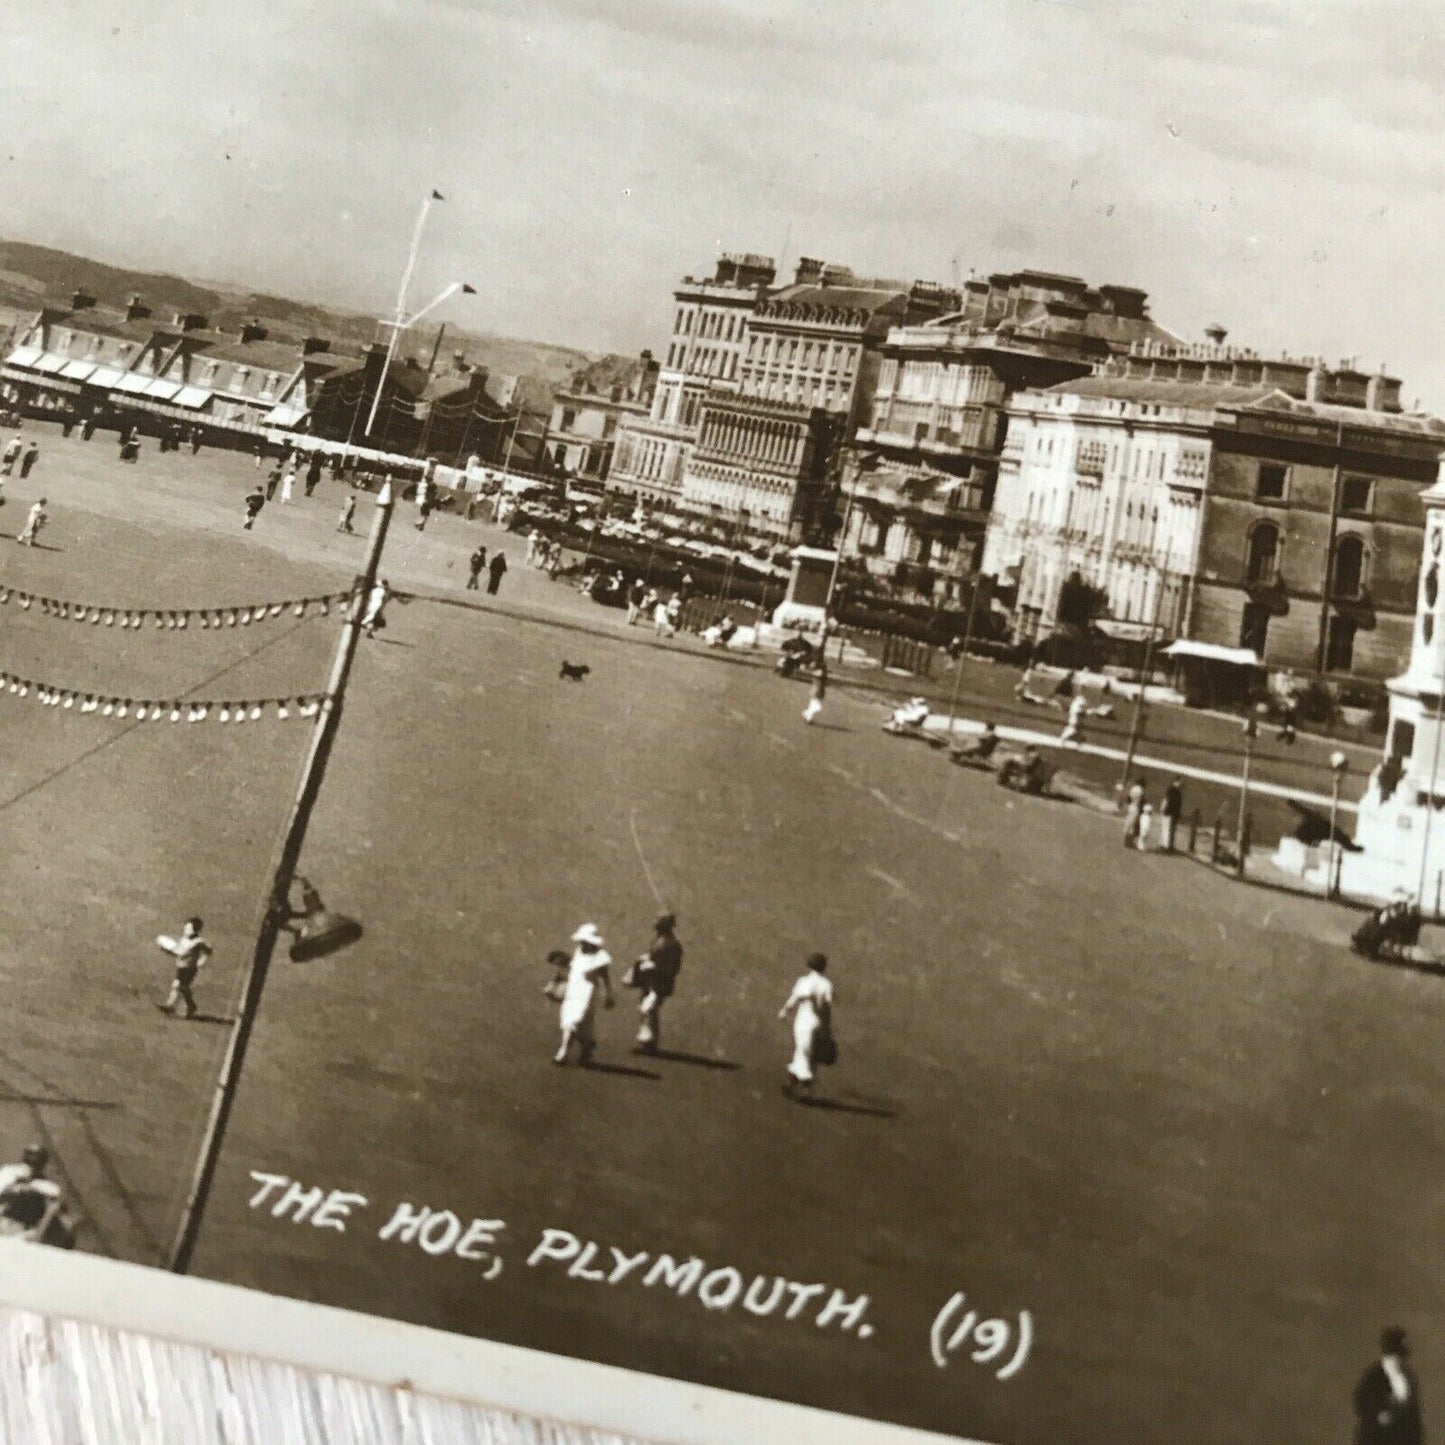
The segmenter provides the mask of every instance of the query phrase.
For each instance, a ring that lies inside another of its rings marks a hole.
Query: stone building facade
[[[885,338],[867,412],[857,432],[857,451],[869,464],[851,469],[853,498],[845,543],[881,585],[908,598],[949,601],[960,599],[978,568],[995,492],[1012,396],[1021,389],[1042,387],[1090,373],[1130,346],[1175,339],[1149,317],[1145,292],[1122,286],[1091,287],[1078,278],[1026,270],[968,281],[959,309],[926,324],[895,328]]]
[[[921,321],[957,305],[958,294],[926,282],[907,283],[856,277],[848,268],[803,258],[792,284],[759,300],[748,319],[737,375],[737,395],[715,386],[704,400],[702,425],[711,443],[694,451],[684,470],[681,504],[690,511],[725,515],[753,534],[796,541],[825,525],[833,508],[829,476],[834,452],[854,432],[876,379],[879,346],[892,327]]]
[[[1437,419],[1401,413],[1398,381],[1302,358],[1269,358],[1223,346],[1171,348],[1150,344],[1095,375],[1014,396],[982,567],[1013,600],[1016,636],[1033,639],[1054,629],[1062,582],[1074,572],[1105,593],[1104,630],[1142,637],[1157,626],[1159,635],[1253,650],[1270,669],[1383,678],[1400,667],[1409,643],[1422,522],[1419,492],[1434,480],[1445,428]]]
[[[687,278],[675,289],[672,336],[659,370],[648,413],[619,420],[610,468],[609,487],[654,502],[675,503],[681,498],[685,468],[701,426],[703,402],[711,386],[736,389],[749,316],[758,301],[772,285],[776,272],[771,258],[752,254],[726,254],[719,258],[713,276],[701,279]]]
[[[660,370],[650,351],[644,351],[636,361],[624,368],[609,367],[604,374],[594,367],[578,372],[567,387],[556,392],[547,430],[546,451],[551,466],[565,476],[598,483],[608,481],[619,433],[624,427],[643,425],[650,419]]]

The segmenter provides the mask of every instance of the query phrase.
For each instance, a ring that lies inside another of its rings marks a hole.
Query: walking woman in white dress
[[[807,959],[807,971],[797,982],[779,1014],[781,1020],[792,1014],[794,1051],[788,1067],[784,1091],[791,1096],[800,1088],[810,1090],[814,1082],[814,1067],[820,1062],[832,1062],[836,1055],[832,1041],[831,1020],[834,995],[832,983],[826,977],[827,957],[816,952]]]
[[[558,1065],[567,1064],[574,1040],[578,1046],[578,1063],[585,1068],[589,1064],[596,1047],[594,1023],[599,991],[605,1008],[611,1008],[614,1002],[610,974],[611,957],[605,950],[603,938],[595,924],[586,923],[571,936],[576,948],[570,961],[560,1007],[561,1041],[553,1062]]]

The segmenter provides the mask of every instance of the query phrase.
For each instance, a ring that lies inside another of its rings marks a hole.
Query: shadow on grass
[[[28,1094],[0,1089],[0,1104],[23,1104],[29,1106],[86,1110],[113,1110],[121,1107],[115,1101],[82,1099],[56,1094]]]
[[[841,1099],[812,1095],[799,1095],[795,1101],[802,1106],[817,1109],[880,1118],[891,1119],[896,1117],[896,1110],[890,1107],[861,1103],[856,1103]]]
[[[814,730],[831,731],[846,733],[851,733],[853,729],[843,725],[835,723],[814,722],[810,725]]]
[[[1369,960],[1383,967],[1403,969],[1428,976],[1445,978],[1445,962],[1434,958],[1398,957],[1392,956]]]
[[[231,1025],[236,1022],[235,1017],[199,1012],[187,1019],[179,1021],[184,1022],[199,1023],[217,1025]]]
[[[723,1071],[738,1071],[742,1066],[735,1061],[704,1056],[688,1052],[664,1049],[658,1049],[645,1056],[664,1061]]]
[[[661,1080],[662,1076],[657,1072],[625,1065],[593,1061],[579,1067],[589,1072],[615,1075],[638,1078],[656,1082]]]

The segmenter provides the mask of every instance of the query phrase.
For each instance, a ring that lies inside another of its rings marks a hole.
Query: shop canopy
[[[1258,668],[1264,665],[1252,648],[1232,647],[1181,639],[1164,649],[1162,655],[1182,659],[1192,659],[1216,662],[1236,666]]]

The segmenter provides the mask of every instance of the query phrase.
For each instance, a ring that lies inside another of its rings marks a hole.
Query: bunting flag
[[[149,622],[158,630],[187,630],[194,623],[201,629],[247,626],[279,618],[288,612],[298,619],[312,616],[329,617],[333,608],[343,610],[353,594],[349,590],[300,598],[233,606],[171,609],[129,608],[59,599],[32,593],[9,586],[0,586],[0,607],[15,602],[23,610],[37,609],[41,615],[55,620],[74,621],[97,626],[137,629]]]
[[[33,700],[45,706],[134,722],[167,720],[171,723],[213,721],[239,723],[264,720],[269,717],[284,721],[291,717],[310,718],[317,716],[326,700],[325,694],[302,694],[293,696],[235,700],[155,699],[124,698],[66,688],[0,671],[0,695]]]

